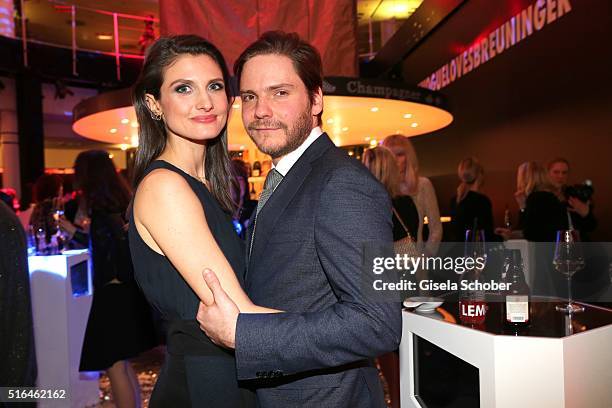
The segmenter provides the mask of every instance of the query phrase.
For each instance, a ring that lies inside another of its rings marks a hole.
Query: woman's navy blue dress
[[[151,249],[139,236],[131,211],[130,215],[129,238],[136,279],[147,299],[161,314],[167,329],[167,354],[150,401],[150,407],[249,407],[254,405],[254,394],[238,385],[233,352],[217,346],[202,332],[196,319],[199,298],[168,259]],[[244,243],[234,231],[230,216],[224,212],[204,184],[166,161],[153,161],[144,174],[160,168],[176,172],[185,178],[200,201],[209,227],[217,243],[235,272],[242,286],[245,263]]]

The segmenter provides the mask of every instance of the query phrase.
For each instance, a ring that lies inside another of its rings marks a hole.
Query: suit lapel
[[[311,162],[318,157],[330,147],[334,146],[326,133],[323,133],[302,155],[289,171],[258,215],[255,227],[256,231],[251,256],[248,262],[247,275],[252,269],[255,261],[261,257],[265,249],[276,224],[284,211],[302,185],[312,169]],[[295,231],[296,234],[300,232]]]

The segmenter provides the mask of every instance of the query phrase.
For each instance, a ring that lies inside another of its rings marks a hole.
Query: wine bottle
[[[523,265],[520,250],[516,249],[511,249],[511,262],[508,268],[505,281],[509,286],[505,294],[505,321],[508,326],[527,326],[530,321],[530,289],[526,282],[523,270]]]

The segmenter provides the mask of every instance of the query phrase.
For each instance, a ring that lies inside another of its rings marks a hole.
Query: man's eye
[[[278,96],[287,96],[289,93],[287,91],[283,90],[278,90],[276,94]]]
[[[189,86],[185,85],[180,85],[175,88],[175,92],[183,94],[184,93],[188,93],[191,89]]]
[[[245,94],[241,95],[242,102],[248,102],[253,100],[254,98],[254,96],[249,94]]]

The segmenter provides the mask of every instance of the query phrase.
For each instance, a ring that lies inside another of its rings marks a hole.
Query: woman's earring
[[[151,118],[154,120],[158,121],[162,119],[162,113],[156,113],[152,111],[150,111]]]

